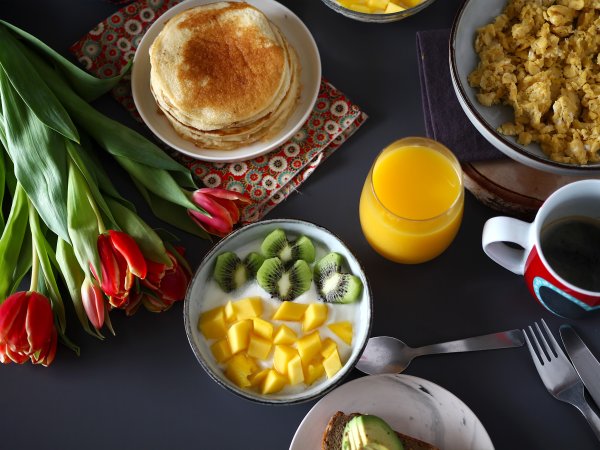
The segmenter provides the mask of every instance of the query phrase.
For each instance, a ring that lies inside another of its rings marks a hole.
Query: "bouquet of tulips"
[[[78,348],[66,335],[65,295],[69,297],[81,325],[90,334],[102,338],[101,329],[106,326],[113,333],[109,313],[118,308],[131,316],[141,305],[153,312],[165,311],[184,296],[192,273],[181,249],[171,244],[141,219],[132,203],[121,196],[100,164],[92,143],[109,155],[127,172],[156,216],[179,228],[203,237],[227,235],[239,220],[241,206],[249,202],[249,198],[239,193],[220,189],[196,188],[189,171],[141,135],[99,113],[88,103],[112,88],[119,78],[98,79],[84,72],[30,34],[0,20],[0,237],[0,362],[30,362],[47,366],[54,360],[58,340],[77,352]],[[28,273],[30,278],[29,291],[17,291]]]

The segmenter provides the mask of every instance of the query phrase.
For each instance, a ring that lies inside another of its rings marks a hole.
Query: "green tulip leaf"
[[[63,137],[43,124],[33,113],[14,91],[4,71],[0,69],[0,88],[7,144],[6,149],[13,163],[15,176],[35,206],[41,218],[52,231],[63,239],[68,240],[66,213],[67,171],[66,158]]]
[[[81,293],[81,289],[84,279],[84,274],[80,267],[72,247],[68,243],[61,239],[57,241],[56,254],[56,258],[64,282],[71,297],[76,314],[84,330],[89,334],[100,339],[104,339],[104,337],[100,332],[90,325],[83,303]]]
[[[6,172],[6,167],[4,161],[4,149],[2,144],[0,144],[0,235],[3,231],[5,226],[5,222],[3,210],[2,206],[4,199],[6,182],[6,178],[5,174]]]
[[[77,93],[87,101],[92,101],[109,91],[115,86],[128,71],[131,65],[131,61],[124,67],[119,75],[108,78],[98,78],[90,74],[68,60],[34,36],[7,22],[0,20],[0,22],[50,59],[59,67]]]
[[[25,103],[43,124],[71,140],[79,141],[78,132],[65,109],[43,79],[20,50],[19,42],[4,26],[0,25],[0,64],[15,90]]]
[[[18,263],[19,256],[22,249],[28,222],[28,202],[26,193],[20,185],[17,185],[10,212],[4,230],[0,239],[0,304],[9,295],[13,278],[14,270]]]
[[[77,259],[81,268],[84,272],[86,276],[90,276],[90,265],[93,267],[96,274],[101,278],[101,268],[100,259],[97,248],[97,243],[99,232],[98,223],[98,219],[91,194],[83,176],[76,165],[72,161],[69,164],[69,184],[67,200],[68,208],[67,216],[70,241],[72,245]]]
[[[29,218],[32,239],[32,243],[36,251],[43,274],[50,299],[52,303],[52,308],[56,316],[58,324],[58,331],[64,334],[66,327],[66,318],[64,306],[53,271],[52,265],[52,261],[57,261],[54,253],[47,241],[40,225],[38,215],[31,202],[28,202]]]
[[[13,272],[11,283],[9,290],[8,295],[15,293],[19,288],[22,281],[29,272],[32,266],[32,241],[30,233],[25,233],[15,268]]]
[[[75,93],[60,74],[46,63],[43,59],[28,49],[24,49],[27,58],[32,64],[51,89],[61,101],[63,105],[73,118],[102,148],[112,155],[125,157],[137,162],[159,169],[181,172],[183,176],[191,178],[189,170],[170,157],[156,145],[135,131],[122,124],[103,115]]]
[[[210,235],[195,223],[189,216],[186,209],[168,201],[161,197],[157,196],[148,190],[136,180],[134,178],[134,182],[154,213],[154,215],[165,222],[191,234],[206,239],[211,239]]]

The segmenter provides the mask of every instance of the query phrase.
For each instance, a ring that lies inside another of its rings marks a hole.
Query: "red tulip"
[[[105,317],[105,306],[103,293],[99,286],[93,281],[86,277],[81,287],[81,293],[83,305],[88,318],[94,327],[99,330],[103,326]]]
[[[134,284],[134,276],[144,280],[147,271],[146,262],[138,246],[133,238],[124,232],[109,230],[108,234],[105,233],[98,236],[98,240],[97,245],[101,263],[102,279],[100,280],[102,290],[109,298],[109,302],[116,308],[122,307],[127,304],[129,292]],[[94,276],[98,279],[97,275],[94,271]]]
[[[221,237],[226,235],[232,231],[233,225],[239,221],[240,217],[240,208],[252,202],[247,195],[228,190],[216,188],[202,188],[195,191],[192,196],[193,200],[197,205],[205,210],[210,216],[205,215],[193,210],[187,210],[191,217],[199,226],[209,233]]]
[[[170,308],[174,302],[181,300],[184,298],[191,276],[191,272],[186,264],[180,262],[171,252],[166,251],[172,263],[171,269],[164,264],[146,260],[148,269],[147,276],[142,282],[146,287],[150,288],[150,292],[146,292],[142,299],[144,306],[149,310],[153,312],[161,312]]]
[[[0,306],[0,362],[5,363],[13,362],[22,363],[30,359],[32,363],[48,366],[54,359],[56,353],[57,339],[57,334],[54,322],[54,317],[49,299],[37,292],[17,292],[6,299]]]

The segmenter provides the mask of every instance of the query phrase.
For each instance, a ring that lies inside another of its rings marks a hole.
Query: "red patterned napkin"
[[[241,221],[252,222],[260,219],[306,180],[314,170],[363,124],[368,116],[328,82],[323,79],[317,101],[310,117],[297,134],[277,149],[263,156],[248,161],[232,163],[211,163],[195,160],[170,149],[172,156],[191,169],[207,187],[219,187],[249,194],[253,202],[242,211]],[[133,56],[143,35],[153,22],[169,8],[180,2],[180,0],[139,0],[124,7],[99,24],[70,48],[88,71],[100,77],[109,77],[119,73]],[[131,93],[130,78],[127,74],[112,92],[113,96],[138,120],[142,120],[135,107]]]

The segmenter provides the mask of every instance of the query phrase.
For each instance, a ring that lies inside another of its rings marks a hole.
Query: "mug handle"
[[[516,274],[523,275],[529,246],[531,224],[517,219],[502,216],[489,219],[484,226],[482,236],[482,246],[485,253],[494,261],[505,268]],[[524,248],[518,249],[508,246],[506,242],[514,243]]]

